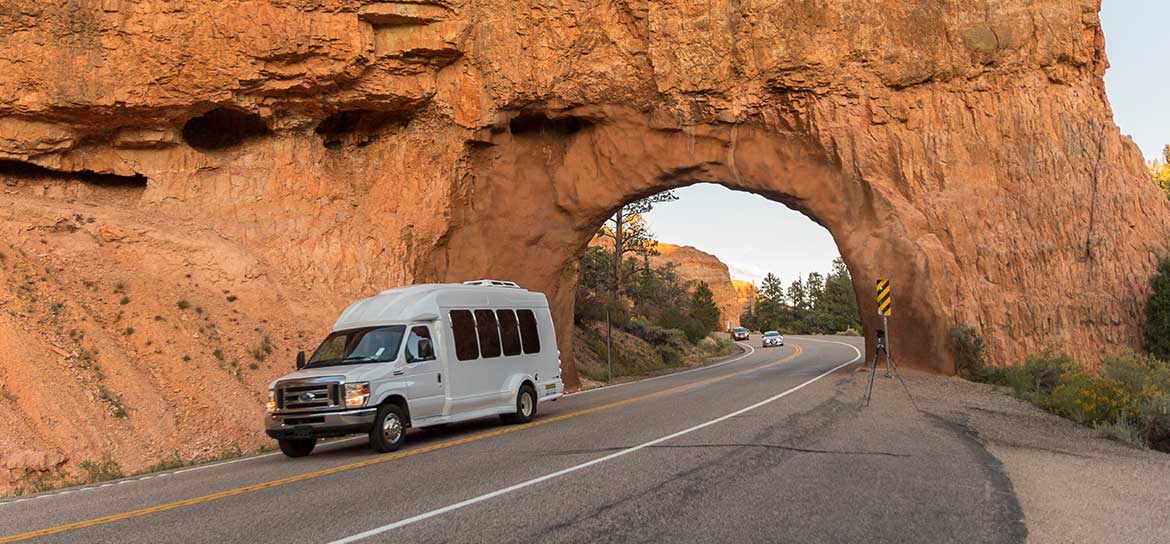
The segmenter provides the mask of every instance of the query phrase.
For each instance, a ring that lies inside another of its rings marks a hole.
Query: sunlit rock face
[[[682,246],[666,243],[657,243],[656,248],[658,254],[649,257],[649,264],[655,268],[673,263],[676,272],[682,281],[689,284],[688,289],[692,291],[701,282],[707,283],[712,293],[712,298],[720,311],[721,319],[720,326],[726,328],[727,323],[738,327],[745,301],[740,300],[738,289],[731,278],[728,266],[713,255],[691,246]],[[729,236],[736,234],[728,232]]]
[[[5,387],[20,390],[0,399],[1,441],[80,456],[111,451],[131,469],[180,449],[183,456],[256,445],[265,382],[289,369],[296,348],[311,348],[347,301],[397,284],[496,277],[548,293],[559,327],[565,380],[578,383],[568,345],[577,258],[601,222],[625,201],[686,184],[710,181],[763,195],[804,213],[831,231],[852,274],[867,328],[877,325],[871,288],[878,277],[891,278],[894,290],[893,342],[902,365],[952,372],[946,332],[958,321],[979,327],[1000,365],[1045,347],[1065,350],[1091,364],[1106,351],[1135,346],[1148,273],[1170,245],[1170,205],[1147,179],[1138,149],[1113,124],[1101,77],[1107,65],[1096,0],[975,1],[806,0],[536,2],[521,0],[386,2],[358,0],[9,0],[0,7],[0,222],[6,241],[0,304],[0,346],[17,347],[28,356],[0,358]],[[89,348],[99,349],[100,376],[77,363]],[[111,430],[78,446],[78,430],[95,426]],[[203,314],[176,308],[178,298],[202,300]],[[126,417],[99,393],[98,384],[118,398]],[[120,281],[130,285],[127,305],[112,291]],[[252,354],[269,335],[269,355]],[[225,290],[249,295],[227,303]]]

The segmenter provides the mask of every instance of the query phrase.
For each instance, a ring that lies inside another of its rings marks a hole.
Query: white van
[[[306,362],[304,352],[298,354],[297,371],[270,383],[266,431],[291,458],[310,454],[319,438],[368,432],[371,446],[379,452],[396,451],[404,441],[407,427],[421,428],[498,414],[506,422],[528,422],[536,413],[539,402],[555,400],[564,395],[556,337],[546,297],[505,281],[483,280],[461,284],[426,284],[393,289],[351,304],[334,323],[333,330]]]

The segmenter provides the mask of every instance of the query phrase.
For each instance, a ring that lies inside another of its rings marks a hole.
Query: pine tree
[[[832,262],[833,269],[826,277],[821,305],[828,325],[828,332],[835,332],[844,331],[851,328],[860,329],[859,315],[856,298],[853,291],[851,276],[843,260],[839,257]]]
[[[1146,305],[1146,313],[1144,327],[1144,339],[1146,349],[1157,358],[1170,361],[1170,259],[1164,259],[1159,263],[1156,274],[1150,279],[1151,293]]]
[[[709,286],[706,282],[700,281],[695,290],[692,296],[689,315],[703,327],[706,332],[710,332],[719,328],[720,312],[714,301],[712,292]]]
[[[597,236],[611,239],[614,250],[613,268],[614,274],[615,296],[622,291],[624,284],[623,279],[625,275],[623,269],[624,258],[627,253],[633,253],[637,255],[650,255],[657,254],[655,247],[657,243],[645,222],[643,216],[651,211],[657,204],[678,200],[671,190],[632,202],[621,207],[598,231]]]

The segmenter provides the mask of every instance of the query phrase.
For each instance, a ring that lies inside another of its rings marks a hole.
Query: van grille
[[[316,383],[291,382],[282,384],[278,384],[276,398],[278,411],[314,411],[340,407],[341,384],[336,382]]]

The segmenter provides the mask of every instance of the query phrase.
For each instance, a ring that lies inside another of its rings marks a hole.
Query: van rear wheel
[[[310,438],[308,439],[279,439],[278,442],[279,447],[283,454],[291,458],[295,458],[307,456],[314,450],[317,441],[316,438]]]
[[[516,406],[516,412],[507,414],[502,414],[501,419],[506,423],[526,423],[532,420],[536,413],[537,409],[537,403],[535,391],[530,385],[523,385],[517,395]]]
[[[381,453],[386,453],[396,451],[404,443],[406,435],[406,421],[402,409],[396,404],[384,404],[379,408],[375,418],[374,425],[369,434],[369,443],[374,450]]]

